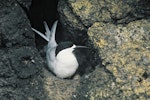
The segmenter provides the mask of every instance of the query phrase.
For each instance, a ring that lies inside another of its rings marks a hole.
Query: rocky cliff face
[[[42,73],[40,74],[43,65],[43,61],[35,47],[34,39],[34,33],[32,32],[30,23],[25,13],[19,5],[15,0],[1,0],[0,3],[0,54],[1,57],[0,62],[0,99],[3,100],[22,100],[36,98],[44,99],[47,98],[44,91],[42,83],[43,83],[41,77]],[[38,98],[37,95],[41,95]],[[29,0],[28,3],[30,3]]]
[[[149,48],[150,44],[149,39],[150,41],[150,29],[149,31],[150,25],[150,21],[146,20],[140,20],[138,21],[134,21],[124,26],[120,25],[107,24],[103,23],[95,23],[89,28],[88,33],[90,37],[91,40],[97,49],[99,49],[99,55],[102,59],[102,62],[105,67],[111,72],[112,72],[114,77],[115,77],[115,82],[114,86],[116,89],[112,91],[115,92],[119,90],[120,90],[120,95],[123,95],[119,98],[124,98],[123,96],[130,98],[135,99],[140,97],[141,98],[146,99],[149,94],[149,89],[148,87],[150,86],[149,79],[149,75],[150,69],[149,71],[150,65],[150,53]],[[112,98],[116,99],[113,97],[112,97]],[[118,94],[113,94],[116,95]]]
[[[72,34],[77,36],[76,38],[80,38],[75,34],[84,34],[84,32],[87,32],[89,39],[89,44],[93,45],[98,51],[97,55],[102,59],[102,64],[104,65],[104,69],[96,68],[94,72],[90,74],[90,78],[85,81],[85,85],[81,85],[76,93],[77,95],[75,99],[81,99],[81,98],[85,99],[89,98],[93,100],[106,99],[112,99],[116,100],[125,99],[148,99],[149,95],[150,88],[149,90],[150,82],[149,76],[150,70],[150,50],[149,52],[150,44],[150,19],[149,21],[150,13],[150,4],[148,0],[131,0],[133,1],[125,0],[127,1],[121,0],[92,0],[94,1],[88,0],[73,0],[63,1],[63,0],[59,2],[58,9],[60,13],[60,19],[63,25],[63,26],[67,25],[67,31]],[[108,77],[104,80],[103,77]],[[98,62],[101,63],[101,61]]]
[[[73,79],[60,79],[54,76],[46,67],[45,58],[42,58],[37,48],[36,50],[34,33],[32,32],[30,22],[26,14],[21,7],[29,8],[31,1],[23,0],[1,0],[0,3],[0,57],[1,55],[0,64],[0,100],[38,100],[63,100],[61,99],[70,100],[70,99],[77,100],[100,100],[98,99],[107,100],[123,100],[121,99],[133,100],[137,99],[142,100],[147,100],[150,95],[150,50],[150,4],[149,0],[104,0],[59,0],[58,7],[59,19],[62,26],[65,38],[79,44],[84,44],[94,49],[90,52],[88,61],[96,68],[83,76],[77,76]]]
[[[80,38],[79,40],[80,35],[82,38],[84,34],[82,33],[86,33],[89,27],[95,22],[100,22],[118,24],[125,24],[135,20],[138,20],[144,18],[148,18],[150,15],[150,9],[149,5],[150,5],[148,0],[143,0],[145,1],[139,0],[131,0],[133,1],[127,0],[93,0],[95,1],[87,0],[70,0],[64,1],[66,0],[60,0],[58,6],[58,10],[60,15],[60,19],[63,25],[61,26],[63,27],[74,37],[76,41],[80,41],[82,42]],[[76,36],[73,35],[76,34]]]

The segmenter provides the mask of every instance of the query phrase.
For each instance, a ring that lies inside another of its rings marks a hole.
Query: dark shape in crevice
[[[142,76],[143,78],[147,79],[149,76],[147,72],[145,71]]]

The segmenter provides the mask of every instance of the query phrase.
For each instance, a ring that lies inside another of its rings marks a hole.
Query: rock
[[[136,100],[138,97],[147,99],[147,98],[149,94],[149,88],[146,88],[150,86],[149,80],[150,81],[149,75],[150,71],[150,53],[149,48],[150,50],[150,44],[149,39],[150,41],[150,34],[149,36],[150,30],[150,21],[148,20],[138,20],[140,21],[135,21],[130,23],[125,26],[121,25],[117,25],[111,24],[110,23],[106,24],[101,22],[101,23],[96,22],[89,28],[88,33],[89,36],[94,45],[99,51],[99,55],[102,59],[102,62],[105,67],[106,65],[106,69],[113,73],[114,77],[116,78],[115,83],[117,87],[118,85],[120,89],[123,93],[121,97],[119,98],[123,98],[123,96],[127,97],[131,97],[136,94]],[[145,75],[146,73],[146,77],[144,77]]]
[[[59,0],[58,6],[58,10],[60,17],[60,21],[62,24],[63,29],[64,29],[62,34],[64,35],[63,37],[66,39],[64,40],[68,40],[73,42],[77,44],[81,44],[85,43],[87,36],[86,32],[87,30],[87,29],[83,24],[77,17],[74,13],[73,15],[72,9],[66,2],[66,1],[61,0],[60,2]],[[64,37],[69,37],[67,38]]]
[[[60,0],[58,4],[58,10],[60,17],[60,21],[62,24],[63,29],[65,29],[64,33],[67,38],[68,36],[70,40],[73,40],[73,42],[81,43],[85,43],[87,38],[85,34],[86,34],[88,28],[95,22],[101,22],[119,24],[124,24],[128,23],[137,19],[148,18],[149,18],[150,14],[150,6],[149,0],[126,0],[127,1],[121,0],[118,1],[114,0],[92,0],[94,1],[88,0],[71,0],[63,1],[65,0]],[[83,40],[84,38],[84,42]]]
[[[112,89],[114,89],[114,85],[113,87],[114,82],[114,78],[112,74],[107,70],[103,67],[97,66],[97,68],[91,73],[87,76],[82,78],[80,82],[81,82],[81,83],[80,87],[78,87],[76,92],[72,94],[74,95],[73,96],[72,99],[75,100],[96,100],[105,99],[112,96],[113,92]]]
[[[0,100],[34,100],[36,99],[47,100],[49,99],[46,92],[44,88],[42,74],[43,76],[43,72],[42,69],[44,65],[43,61],[38,52],[35,46],[34,39],[35,41],[34,34],[31,29],[31,27],[26,15],[22,9],[15,0],[1,0],[0,3],[0,56],[1,57],[0,62]]]
[[[76,88],[79,84],[79,79],[74,80],[60,79],[56,77],[49,70],[45,68],[46,64],[45,59],[41,57],[39,52],[36,48],[35,45],[35,41],[34,34],[31,29],[31,26],[27,17],[25,13],[20,6],[15,0],[1,0],[0,3],[0,13],[1,11],[0,18],[0,57],[1,55],[0,64],[0,100],[51,100],[51,99],[55,100],[64,99],[68,99],[72,97],[72,93],[74,92]]]
[[[91,48],[94,46],[98,51],[98,56],[102,59],[102,63],[106,69],[98,68],[88,76],[81,79],[80,84],[76,91],[73,95],[72,98],[76,100],[92,99],[93,100],[105,99],[112,100],[112,99],[117,100],[125,99],[129,100],[138,99],[147,100],[150,94],[149,92],[150,82],[149,84],[150,78],[149,79],[150,67],[150,54],[150,41],[149,43],[150,37],[150,23],[149,19],[150,13],[150,6],[149,0],[128,0],[124,1],[124,0],[119,1],[113,0],[98,0],[100,1],[95,0],[91,1],[92,0],[66,0],[68,1],[60,0],[58,6],[58,11],[60,15],[60,21],[62,24],[62,26],[65,30],[66,34],[74,39],[78,41],[83,39],[83,34],[87,32],[89,37]],[[106,79],[101,78],[103,77],[104,72],[106,75]],[[105,80],[108,81],[104,84]],[[80,41],[81,43],[84,41]]]
[[[0,46],[7,47],[11,47],[19,45],[26,45],[31,46],[35,45],[34,40],[34,35],[31,29],[31,27],[29,23],[29,19],[28,21],[26,14],[25,16],[25,13],[18,4],[15,0],[1,0],[0,3],[1,1],[0,11],[1,15],[0,13],[0,37],[1,41],[0,42]]]
[[[40,56],[35,46],[35,42],[34,34],[31,29],[29,21],[26,15],[20,6],[26,7],[26,6],[30,5],[31,0],[28,2],[24,0],[17,0],[1,0],[0,3],[0,54],[1,57],[0,62],[0,100],[52,100],[59,100],[66,99],[64,100],[77,99],[75,100],[92,99],[97,100],[102,99],[115,100],[128,99],[126,100],[143,99],[141,100],[147,99],[150,94],[149,91],[150,84],[149,83],[149,75],[150,71],[149,64],[150,54],[149,50],[150,40],[149,34],[150,24],[148,19],[138,20],[144,18],[148,18],[149,14],[149,4],[148,0],[134,0],[120,1],[116,2],[115,0],[111,1],[108,0],[96,2],[98,1],[74,0],[70,0],[66,1],[62,0],[59,1],[58,10],[60,14],[60,20],[65,31],[70,40],[77,42],[75,43],[87,44],[85,42],[89,37],[90,41],[90,45],[98,50],[98,55],[94,56],[96,51],[87,56],[93,55],[92,59],[97,59],[96,63],[102,64],[99,58],[100,56],[102,59],[103,66],[98,65],[95,70],[83,76],[79,76],[75,79],[60,79],[56,77],[48,70],[43,66],[46,66],[45,59]],[[93,60],[89,59],[89,62],[93,63]],[[88,37],[86,32],[88,31]]]
[[[13,49],[9,50],[7,54],[7,56],[5,53],[5,57],[6,56],[8,57],[10,62],[13,69],[17,75],[17,77],[22,78],[28,78],[40,71],[41,69],[40,65],[41,67],[43,63],[43,62],[37,50],[37,49],[29,47],[20,47],[22,48]]]
[[[20,47],[18,48],[6,49],[0,50],[0,54],[1,58],[0,61],[0,99],[3,100],[15,99],[16,100],[22,100],[31,98],[32,99],[43,99],[48,100],[46,93],[44,90],[43,83],[42,75],[43,71],[42,70],[42,66],[44,65],[43,61],[38,52],[35,48],[31,47]]]
[[[32,1],[33,0],[17,0],[19,4],[23,5],[21,6],[27,9],[28,11],[31,5]]]

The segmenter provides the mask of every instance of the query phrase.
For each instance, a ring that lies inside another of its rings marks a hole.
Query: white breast
[[[54,71],[54,72],[58,77],[63,78],[71,77],[76,71],[79,65],[76,58],[75,57],[73,53],[72,53],[74,49],[72,48],[67,48],[69,49],[65,49],[58,53],[56,57],[56,65]]]

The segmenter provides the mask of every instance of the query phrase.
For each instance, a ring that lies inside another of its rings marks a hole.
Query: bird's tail
[[[48,42],[49,42],[49,40],[44,34],[37,30],[33,28],[31,29],[35,32]]]
[[[46,22],[44,20],[43,24],[44,22],[45,31],[46,29],[45,35],[39,31],[33,28],[31,29],[35,32],[48,42],[51,46],[52,47],[56,46],[57,44],[55,38],[56,31],[58,20],[56,20],[53,25],[51,29],[51,31],[49,28]]]

